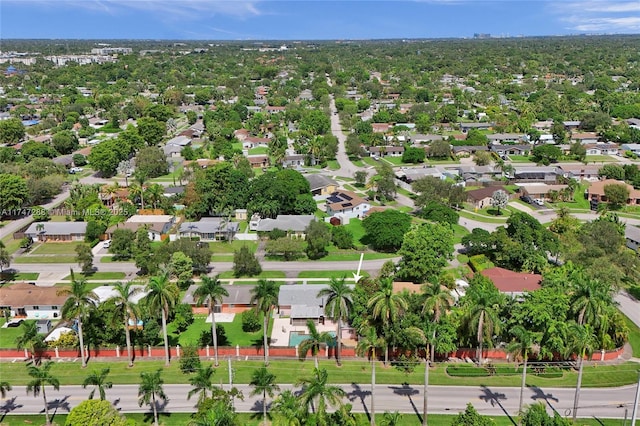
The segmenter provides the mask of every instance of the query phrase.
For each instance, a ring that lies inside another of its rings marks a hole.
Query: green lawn
[[[0,348],[16,348],[15,342],[17,338],[23,334],[23,329],[22,325],[17,327],[0,328],[0,344]],[[0,327],[4,325],[6,321],[4,318],[0,318]],[[0,368],[1,375],[4,375],[4,369]]]
[[[354,244],[358,245],[362,244],[361,241],[362,237],[366,234],[364,227],[362,225],[362,220],[358,219],[350,219],[349,223],[343,226],[347,229],[352,233],[353,237]]]
[[[333,251],[330,251],[328,255],[318,260],[319,261],[359,261],[361,252],[352,250],[337,250]],[[387,253],[369,252],[364,253],[364,260],[371,260],[391,258],[398,255],[395,253]]]
[[[262,343],[263,338],[262,329],[256,332],[251,333],[243,332],[242,327],[241,314],[236,314],[232,323],[217,323],[217,327],[223,327],[225,331],[228,342],[225,346],[233,346],[248,347]],[[181,333],[177,333],[172,323],[168,324],[168,331],[171,345],[180,344],[180,346],[197,345],[200,337],[203,331],[211,332],[211,323],[205,323],[206,316],[199,315],[194,318],[194,323]],[[262,325],[262,315],[260,321]]]
[[[503,216],[499,217],[491,217],[483,215],[476,214],[463,210],[458,211],[460,217],[479,221],[487,223],[506,224],[507,217]]]
[[[13,239],[12,235],[10,235],[6,237],[1,241],[5,244],[5,247],[9,254],[13,254],[14,253],[19,249],[21,244],[21,240],[17,240]]]
[[[38,245],[33,247],[30,253],[38,255],[58,254],[65,255],[76,255],[75,249],[78,245],[85,244],[82,242],[62,242],[58,243],[54,242],[47,243],[42,243]]]
[[[628,317],[624,316],[625,322],[630,331],[629,336],[629,342],[632,348],[634,358],[635,357],[640,358],[640,328],[631,321]]]
[[[511,162],[518,163],[532,163],[531,157],[530,156],[522,155],[509,155],[509,160],[510,158]]]
[[[589,185],[588,183],[580,183],[576,188],[574,192],[573,197],[574,201],[570,202],[561,202],[553,203],[553,207],[566,207],[570,209],[579,209],[590,210],[590,201],[583,196]]]
[[[230,242],[209,242],[209,247],[211,252],[215,254],[220,253],[228,254],[229,253],[233,254],[237,250],[238,250],[243,246],[249,247],[250,251],[255,252],[257,248],[257,242],[249,241],[234,240]]]
[[[223,254],[213,254],[212,257],[211,261],[214,262],[233,262],[234,258],[234,256],[233,255]]]
[[[249,278],[267,278],[265,279],[274,278],[285,278],[286,276],[283,271],[262,271],[259,275]],[[226,271],[219,274],[219,278],[230,279],[235,278],[233,271]]]
[[[123,272],[94,272],[89,274],[78,273],[74,275],[78,278],[76,279],[82,278],[86,278],[87,281],[98,280],[120,280],[125,278],[126,274]],[[67,275],[63,280],[71,280],[71,275]]]
[[[465,235],[469,234],[469,231],[464,227],[460,225],[456,224],[452,225],[452,227],[454,233],[454,244],[460,243],[462,239]]]
[[[5,273],[0,273],[0,281],[35,281],[39,278],[39,273],[35,272],[23,272],[12,274],[4,272]]]
[[[599,162],[615,162],[619,161],[613,156],[605,155],[587,155],[585,159],[585,162],[590,163],[590,162],[594,163]]]
[[[249,155],[267,155],[268,153],[268,147],[262,147],[258,146],[260,147],[253,148],[248,151]]]
[[[20,256],[14,259],[12,263],[21,264],[47,263],[76,263],[76,256],[58,256],[50,255],[48,256]]]
[[[336,170],[340,169],[340,166],[337,160],[329,160],[327,163],[327,168],[330,170]]]
[[[306,271],[302,271],[298,274],[298,278],[304,279],[317,278],[333,278],[340,277],[344,276],[351,279],[353,275],[356,271],[356,269],[352,270],[342,271],[312,271],[314,270]],[[361,271],[361,275],[366,276],[370,275],[365,271]]]

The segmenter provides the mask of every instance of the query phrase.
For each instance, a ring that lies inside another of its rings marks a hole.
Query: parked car
[[[539,199],[534,199],[534,203],[539,206],[544,206],[544,201],[545,200],[537,198]]]
[[[111,244],[111,240],[110,239],[103,241],[103,248],[109,248]]]
[[[72,167],[69,171],[70,174],[73,174],[84,171],[83,170],[83,168],[79,167]]]
[[[533,203],[533,199],[529,196],[527,195],[523,195],[525,196],[521,196],[520,199],[522,201],[531,204]]]

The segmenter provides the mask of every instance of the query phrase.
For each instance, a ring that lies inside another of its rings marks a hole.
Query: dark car
[[[533,203],[533,199],[529,196],[527,195],[525,195],[520,197],[520,200],[529,204],[531,204]]]

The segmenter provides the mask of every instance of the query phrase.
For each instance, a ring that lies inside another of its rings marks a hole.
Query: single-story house
[[[606,202],[607,200],[604,189],[608,185],[624,185],[629,191],[629,197],[627,201],[627,205],[640,205],[640,190],[633,189],[633,186],[622,181],[611,179],[606,179],[604,180],[592,182],[587,191],[587,198],[593,203]]]
[[[562,174],[560,169],[558,167],[548,166],[515,166],[513,173],[513,179],[520,181],[528,181],[551,182],[555,182],[558,176]]]
[[[529,292],[537,290],[541,288],[540,284],[542,280],[542,276],[538,274],[514,272],[500,267],[492,267],[479,272],[484,276],[490,279],[501,293],[511,296],[513,298],[520,296],[526,292]]]
[[[554,191],[557,193],[567,188],[567,185],[553,184],[549,184],[537,182],[537,183],[518,184],[521,194],[531,197],[533,199],[551,200],[550,194]]]
[[[338,190],[330,194],[326,201],[326,212],[328,215],[340,218],[343,224],[346,224],[350,218],[362,218],[363,214],[372,206],[368,202],[353,192],[345,190]]]
[[[269,157],[266,155],[247,155],[246,157],[249,161],[252,167],[255,168],[264,168],[269,166]]]
[[[503,190],[508,194],[510,193],[501,185],[497,186],[489,186],[473,190],[467,191],[466,193],[467,197],[467,201],[472,204],[475,208],[480,209],[491,206],[491,200],[495,192],[499,190]]]
[[[286,155],[283,160],[282,165],[285,168],[295,168],[299,167],[304,166],[305,162],[305,155],[299,154],[289,154],[291,155]]]
[[[169,198],[180,195],[184,193],[186,188],[185,186],[167,186],[169,187],[164,187],[164,189],[163,196]]]
[[[235,222],[230,222],[223,218],[215,217],[206,217],[197,222],[185,222],[181,223],[178,232],[178,238],[198,238],[202,241],[217,241],[224,240],[229,241],[233,240],[235,235],[239,229],[239,223]]]
[[[214,305],[214,313],[241,313],[252,308],[251,300],[252,296],[251,292],[253,285],[222,285],[223,288],[227,290],[229,296],[223,296],[222,303]],[[198,306],[197,302],[193,295],[199,284],[192,284],[187,290],[181,302],[190,305],[195,313],[208,314],[208,306],[205,301],[204,305]]]
[[[108,228],[106,234],[111,238],[116,229],[128,229],[135,232],[141,227],[147,226],[148,236],[151,241],[162,241],[169,232],[173,226],[175,221],[175,217],[170,215],[133,215],[124,223],[117,224]]]
[[[569,178],[580,180],[599,180],[598,172],[601,166],[597,165],[586,165],[582,164],[578,165],[573,165],[563,164],[561,168],[564,177]]]
[[[582,133],[573,133],[570,138],[571,142],[575,143],[576,142],[583,144],[593,144],[597,143],[599,139],[598,135],[594,132],[586,132]]]
[[[244,139],[243,144],[243,149],[250,149],[260,147],[266,147],[270,144],[270,139],[265,137],[257,137],[249,136]]]
[[[553,121],[551,120],[543,120],[533,123],[532,127],[537,130],[540,131],[550,131],[552,126],[553,126]]]
[[[587,155],[617,155],[619,152],[619,145],[614,143],[597,143],[593,144],[585,144],[586,152]]]
[[[309,183],[311,192],[314,196],[319,195],[329,195],[337,190],[338,185],[336,181],[324,175],[318,174],[307,174],[303,176]]]
[[[369,148],[369,153],[373,156],[377,156],[382,157],[386,156],[395,157],[401,157],[403,154],[405,149],[404,146],[373,146]]]
[[[444,171],[437,167],[414,167],[410,168],[398,169],[395,173],[396,178],[403,181],[407,183],[411,183],[419,179],[430,176],[440,179],[444,180],[446,177]]]
[[[494,134],[487,134],[487,138],[490,144],[515,143],[521,142],[526,140],[526,135],[522,134],[512,133],[498,133]]]
[[[502,177],[502,170],[499,168],[492,165],[480,166],[470,164],[468,165],[461,165],[456,168],[459,175],[466,181],[470,180],[483,181],[481,180],[492,181],[496,177]]]
[[[318,297],[318,293],[329,286],[325,284],[301,284],[303,285],[296,284],[292,285],[286,284],[279,287],[278,304],[278,313],[282,316],[289,316],[291,325],[297,326],[306,325],[307,320],[311,319],[316,324],[323,324],[325,321],[324,309],[327,298]],[[353,289],[354,285],[348,285]],[[342,335],[347,337],[347,334]]]
[[[504,157],[510,155],[529,155],[532,149],[531,145],[508,145],[492,144],[490,146],[490,150],[495,153],[501,157]]]
[[[415,134],[411,136],[410,135],[410,140],[415,144],[427,144],[431,142],[444,140],[443,139],[445,138],[441,135],[435,134]]]
[[[60,318],[62,305],[64,304],[68,296],[58,295],[59,287],[39,287],[33,284],[23,283],[14,283],[16,284],[7,285],[0,287],[0,311],[9,310],[12,317],[16,317],[28,319],[51,319]]]
[[[459,124],[460,130],[465,133],[472,129],[481,130],[487,130],[491,129],[494,125],[494,123],[488,122],[462,122],[460,123]]]
[[[581,124],[581,121],[577,120],[573,120],[571,121],[563,121],[564,129],[570,131],[575,130],[579,128]]]
[[[623,151],[629,151],[637,155],[640,155],[640,143],[630,143],[626,144],[622,144],[619,148]]]
[[[93,290],[97,298],[97,303],[101,304],[114,297],[118,297],[118,292],[116,291],[114,286],[108,285],[101,285]],[[136,304],[148,294],[148,292],[145,285],[133,285],[131,288],[136,290],[138,293],[130,297],[129,301]]]
[[[637,251],[640,247],[640,228],[629,224],[625,228],[625,235],[626,243],[627,247],[635,251]]]
[[[470,156],[480,151],[487,151],[490,149],[486,146],[452,146],[452,150],[454,154],[459,157]]]
[[[373,132],[376,133],[385,133],[389,132],[392,126],[392,124],[386,123],[372,123]]]
[[[33,222],[25,232],[26,236],[31,237],[34,241],[51,242],[84,241],[87,226],[87,222]]]
[[[187,146],[191,145],[191,140],[188,136],[180,135],[182,136],[177,136],[171,139],[167,142],[163,148],[166,157],[180,157],[182,149]]]
[[[311,222],[316,220],[315,215],[278,215],[275,219],[267,218],[261,218],[256,221],[252,220],[250,226],[251,224],[256,232],[269,232],[278,229],[286,232],[290,237],[301,238],[305,238],[306,234],[305,230]]]

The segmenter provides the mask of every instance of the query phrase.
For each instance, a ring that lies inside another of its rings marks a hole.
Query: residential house
[[[250,133],[247,129],[237,129],[239,130],[235,130],[234,133],[235,138],[242,142],[248,137],[249,137]]]
[[[563,124],[565,128],[565,130],[570,131],[576,130],[580,127],[581,123],[581,121],[563,121]]]
[[[182,195],[185,191],[186,187],[184,186],[167,186],[169,187],[164,187],[164,189],[163,196],[167,198],[175,197],[178,196]]]
[[[640,228],[629,224],[625,228],[625,234],[626,244],[628,248],[637,251],[640,247]]]
[[[527,136],[523,134],[511,133],[498,133],[494,134],[488,134],[487,138],[490,144],[515,144],[523,141],[527,141]],[[530,149],[530,147],[527,148]]]
[[[25,235],[36,241],[47,242],[59,242],[84,241],[87,226],[87,222],[33,222],[25,232]]]
[[[0,311],[9,310],[12,317],[28,319],[51,319],[60,318],[62,306],[69,296],[58,294],[60,287],[40,287],[30,283],[19,283],[11,284],[0,287]]]
[[[223,296],[221,304],[216,304],[213,309],[214,313],[233,314],[238,314],[248,310],[254,306],[251,303],[253,286],[249,285],[221,285],[228,292],[229,296]],[[190,305],[194,313],[205,314],[209,313],[208,305],[206,300],[200,307],[193,295],[199,284],[192,284],[187,290],[181,302]]]
[[[572,178],[578,180],[599,180],[598,172],[601,166],[597,165],[586,165],[582,164],[578,165],[574,165],[562,164],[561,169],[565,178]]]
[[[267,147],[269,144],[270,140],[269,138],[261,137],[247,136],[243,141],[243,149],[251,149],[259,147]]]
[[[231,222],[223,218],[215,217],[206,217],[201,219],[197,222],[184,222],[180,224],[178,232],[178,238],[197,238],[201,241],[221,241],[223,240],[230,241],[234,239],[235,235],[239,230],[239,223],[235,222]]]
[[[191,139],[188,137],[183,135],[181,136],[177,136],[173,138],[168,141],[163,148],[164,153],[166,157],[171,158],[181,157],[181,151],[187,146],[191,145]]]
[[[286,107],[282,106],[267,106],[266,108],[266,112],[270,114],[272,114],[284,112],[286,111]]]
[[[115,288],[115,286],[109,285],[101,285],[93,290],[97,298],[97,303],[100,304],[105,303],[108,299],[119,297],[119,294]],[[132,285],[131,288],[138,292],[129,298],[129,301],[136,304],[146,296],[149,292],[144,285]]]
[[[627,201],[627,205],[640,205],[640,190],[634,189],[633,186],[622,181],[611,179],[606,179],[604,180],[592,182],[587,190],[587,198],[595,205],[600,202],[606,202],[607,199],[604,188],[608,185],[623,185],[629,190],[629,197]]]
[[[269,166],[269,157],[266,155],[247,155],[246,157],[253,168],[265,168]]]
[[[637,155],[640,155],[640,143],[629,143],[627,144],[622,144],[620,147],[621,150],[626,152],[627,151]]]
[[[558,176],[562,174],[561,169],[551,166],[514,166],[513,179],[520,181],[534,181],[551,183],[552,182],[556,182]]]
[[[495,124],[496,123],[486,122],[462,122],[460,123],[459,124],[460,130],[465,133],[472,129],[479,130],[488,130],[492,128]]]
[[[517,184],[519,186],[521,195],[530,197],[533,199],[539,199],[551,201],[555,201],[553,198],[553,193],[557,194],[564,190],[568,187],[567,185],[553,184],[548,184],[539,182],[535,182],[535,183]]]
[[[376,133],[385,133],[389,132],[392,127],[392,125],[388,123],[372,123],[373,132]]]
[[[532,127],[537,130],[542,132],[546,132],[550,131],[553,125],[553,121],[551,120],[542,120],[533,124]]]
[[[338,190],[329,195],[326,201],[326,212],[328,216],[340,219],[342,224],[346,224],[352,218],[362,218],[364,213],[372,206],[369,203],[353,192],[345,190]]]
[[[499,168],[492,165],[483,166],[479,166],[471,164],[466,165],[461,165],[456,167],[456,169],[452,169],[451,171],[457,170],[457,174],[462,178],[464,182],[490,182],[495,180],[494,178],[502,176],[502,170]],[[449,176],[447,177],[455,178],[455,176]]]
[[[479,272],[484,276],[490,279],[501,293],[505,294],[513,298],[520,297],[527,292],[531,292],[540,289],[541,287],[542,276],[538,274],[514,272],[500,267],[492,267]]]
[[[305,155],[299,154],[291,154],[285,156],[282,165],[285,168],[296,168],[304,166],[305,162]]]
[[[182,163],[184,167],[188,167],[192,165],[194,165],[202,169],[206,169],[208,167],[214,166],[220,162],[220,160],[212,159],[198,159],[194,160],[186,160]]]
[[[586,151],[587,155],[618,155],[619,151],[619,147],[618,144],[612,143],[596,143],[594,144],[585,144]]]
[[[640,131],[640,118],[630,118],[625,120],[628,125],[632,128],[639,129]]]
[[[405,151],[404,146],[373,146],[369,148],[369,152],[371,156],[386,157],[401,157]]]
[[[329,195],[337,190],[338,185],[336,181],[324,175],[318,174],[307,174],[303,176],[309,182],[310,188],[312,195],[317,196],[325,196]]]
[[[255,220],[252,220],[251,224],[253,226],[254,230],[260,233],[266,233],[278,229],[286,232],[291,237],[300,238],[304,239],[306,236],[306,229],[310,223],[316,220],[315,215],[278,215],[275,219],[267,218]]]
[[[593,144],[598,143],[599,139],[598,135],[594,132],[585,132],[583,133],[573,133],[570,138],[571,142],[574,143],[589,144]]]
[[[444,180],[453,174],[438,167],[406,167],[396,171],[395,174],[396,178],[400,180],[409,184],[419,179],[429,176]]]
[[[148,236],[151,241],[161,241],[168,237],[169,232],[175,223],[175,217],[170,215],[133,215],[124,223],[117,224],[112,226],[107,229],[106,234],[111,238],[116,229],[128,229],[136,233],[139,227],[146,227],[148,232]]]
[[[472,155],[480,151],[486,152],[490,149],[486,146],[453,146],[452,149],[453,153],[458,157],[467,157]]]
[[[507,156],[512,155],[518,155],[523,156],[528,155],[532,149],[531,145],[505,145],[494,144],[490,145],[490,151],[495,153],[503,159]]]
[[[496,191],[501,190],[509,194],[509,192],[501,185],[497,186],[491,186],[483,187],[478,189],[472,190],[466,192],[467,197],[467,201],[473,205],[475,209],[480,209],[491,206],[491,200],[493,195]]]
[[[433,134],[415,134],[410,137],[410,138],[414,145],[415,144],[427,144],[436,141],[440,141],[444,139],[445,138],[441,135]]]
[[[291,285],[287,284],[279,286],[278,305],[278,314],[281,316],[289,316],[291,325],[298,326],[306,325],[307,320],[311,320],[316,324],[325,324],[325,315],[324,310],[326,302],[326,298],[318,297],[318,293],[329,286],[325,284],[315,284],[311,285],[305,284],[300,285],[296,284]],[[343,332],[343,337],[351,337],[351,331]],[[349,285],[352,289],[355,285]]]
[[[305,89],[301,91],[299,95],[299,100],[310,101],[311,101],[314,99],[312,93],[313,92],[309,89]]]

